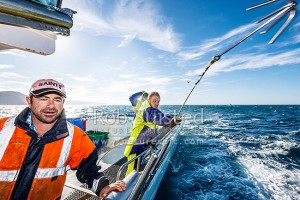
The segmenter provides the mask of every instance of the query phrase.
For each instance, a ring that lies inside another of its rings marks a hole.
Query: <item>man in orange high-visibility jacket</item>
[[[103,197],[107,196],[112,191],[122,191],[126,189],[125,182],[119,181],[109,185],[108,180],[103,174],[100,169],[96,164],[98,158],[97,151],[94,145],[85,133],[79,128],[66,121],[63,106],[66,95],[64,85],[52,79],[41,79],[32,84],[30,91],[30,95],[25,98],[29,106],[21,112],[18,116],[0,119],[0,199],[49,199],[51,200],[60,199],[66,178],[66,173],[68,169],[77,170],[76,174],[79,181],[88,185],[98,196]]]

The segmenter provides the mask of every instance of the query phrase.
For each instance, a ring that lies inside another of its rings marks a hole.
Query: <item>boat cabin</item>
[[[0,50],[18,49],[44,55],[49,55],[55,52],[55,42],[57,38],[57,35],[68,36],[70,35],[70,30],[73,25],[73,14],[76,12],[68,8],[61,8],[62,0],[0,0]]]

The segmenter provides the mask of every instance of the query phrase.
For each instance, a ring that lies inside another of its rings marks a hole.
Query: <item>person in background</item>
[[[109,185],[108,179],[99,171],[101,167],[96,165],[98,157],[97,150],[92,142],[86,134],[79,128],[66,121],[66,117],[63,107],[66,96],[65,88],[63,84],[53,79],[41,79],[32,84],[29,94],[26,98],[28,105],[18,116],[4,118],[0,119],[0,188],[1,194],[0,199],[60,199],[63,189],[68,169],[77,170],[76,175],[78,179],[81,183],[86,183],[91,190],[101,197],[105,197],[112,191],[123,191],[127,188],[122,180]]]
[[[146,100],[142,103],[140,107],[137,111],[133,123],[131,130],[131,135],[128,141],[124,151],[124,157],[125,155],[129,161],[147,149],[150,144],[151,140],[157,135],[157,130],[158,126],[167,126],[172,127],[179,123],[180,123],[181,119],[176,119],[161,112],[158,108],[160,101],[160,96],[158,92],[151,92]],[[126,177],[134,168],[135,162],[128,165],[128,170],[127,168]]]

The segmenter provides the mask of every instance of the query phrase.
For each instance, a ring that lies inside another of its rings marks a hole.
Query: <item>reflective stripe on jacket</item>
[[[66,171],[69,169],[75,169],[87,162],[95,147],[86,134],[79,128],[68,122],[66,123],[65,118],[58,120],[55,127],[51,129],[39,140],[37,140],[37,134],[31,130],[26,128],[26,125],[20,121],[21,116],[16,117],[0,119],[0,190],[1,192],[0,199],[57,199],[61,196],[66,177]],[[94,184],[98,184],[99,180],[94,180],[94,183],[89,182],[89,186],[97,189]],[[90,171],[94,176],[98,172],[98,168]],[[96,177],[101,179],[102,173]],[[91,161],[96,163],[97,158]],[[86,164],[92,166],[93,163]],[[79,180],[83,182],[88,180]],[[81,177],[84,177],[81,172]]]

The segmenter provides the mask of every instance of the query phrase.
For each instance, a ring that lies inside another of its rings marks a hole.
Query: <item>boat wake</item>
[[[208,107],[204,112],[209,116],[217,112],[219,117],[208,117],[208,122],[204,121],[203,125],[192,121],[187,122],[188,126],[184,126],[184,131],[179,148],[172,161],[173,165],[162,185],[172,185],[172,187],[161,187],[156,199],[280,199],[289,200],[298,199],[300,194],[300,133],[299,129],[300,125],[298,116],[299,112],[299,107],[269,106],[233,106],[222,112],[214,107]],[[200,139],[204,141],[200,144],[194,144],[183,142],[192,139]]]

